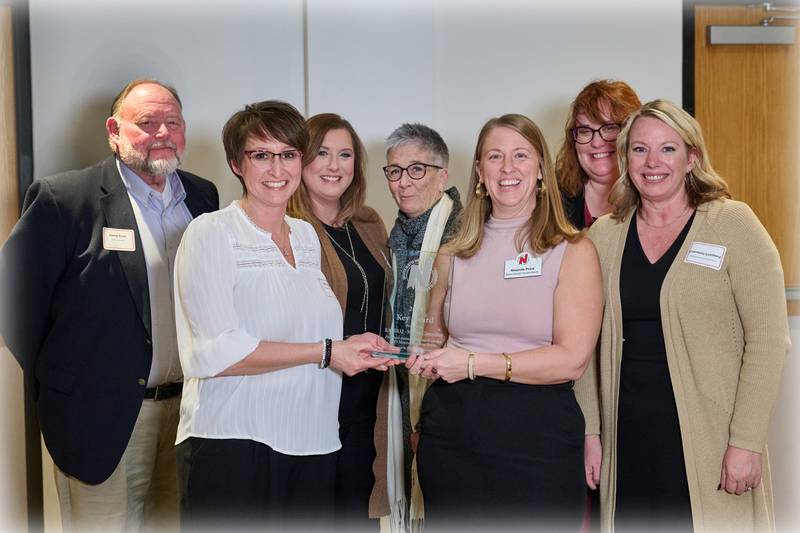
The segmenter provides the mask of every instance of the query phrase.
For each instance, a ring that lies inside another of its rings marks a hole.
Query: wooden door
[[[0,84],[0,247],[3,243],[18,218],[18,186],[16,158],[16,123],[15,118],[13,77],[13,56],[11,24],[11,8],[7,6],[0,6],[0,74],[3,80]]]
[[[0,448],[5,451],[0,463],[0,470],[3,474],[0,484],[0,529],[27,530],[26,465],[26,436],[24,414],[22,371],[0,336],[0,403],[4,410],[4,416],[0,418]],[[13,47],[12,42],[12,15],[10,6],[0,5],[0,246],[2,246],[18,218],[18,176],[17,169]]]
[[[800,293],[800,239],[797,232],[800,227],[800,28],[794,45],[708,45],[707,32],[708,25],[756,25],[767,16],[782,14],[777,12],[767,13],[761,8],[738,5],[696,5],[694,9],[695,21],[695,114],[703,129],[713,165],[729,184],[734,198],[748,203],[756,213],[776,243],[782,258],[788,297]],[[791,314],[800,314],[800,302],[789,300]],[[774,24],[798,26],[799,20],[780,19]]]

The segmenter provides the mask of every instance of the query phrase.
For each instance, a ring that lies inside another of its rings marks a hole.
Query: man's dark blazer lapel
[[[133,229],[135,240],[135,252],[114,252],[118,258],[125,274],[130,292],[148,336],[152,339],[149,291],[145,259],[139,231],[129,196],[120,176],[114,156],[104,160],[101,170],[101,195],[100,202],[105,218],[105,227],[120,229]]]

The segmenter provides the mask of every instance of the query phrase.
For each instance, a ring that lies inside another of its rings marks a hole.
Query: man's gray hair
[[[140,85],[147,84],[157,85],[165,89],[170,92],[182,111],[182,102],[175,88],[170,85],[153,78],[141,77],[131,81],[117,94],[112,103],[110,111],[110,116],[114,118],[118,121],[121,119],[120,112],[123,102],[133,89]],[[113,153],[117,153],[117,147],[109,137],[108,143]]]
[[[393,131],[387,138],[385,142],[386,153],[388,158],[389,152],[398,147],[411,144],[417,145],[420,149],[427,150],[437,159],[436,163],[446,168],[449,163],[449,152],[446,144],[440,135],[436,131],[429,127],[419,123],[405,123]]]

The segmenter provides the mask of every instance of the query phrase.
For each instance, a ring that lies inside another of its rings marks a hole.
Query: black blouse
[[[345,308],[343,333],[345,338],[368,331],[383,336],[384,282],[384,270],[374,258],[353,225],[349,221],[346,226],[338,227],[323,225],[345,270],[347,279],[347,303]],[[361,270],[366,276],[368,289],[366,301],[364,297],[364,277]]]

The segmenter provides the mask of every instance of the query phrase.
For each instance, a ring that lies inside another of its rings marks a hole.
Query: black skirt
[[[421,437],[417,457],[420,482],[424,498],[426,529],[439,530],[511,529],[540,530],[579,530],[587,497],[583,463],[584,420],[570,383],[555,385],[529,385],[479,378],[474,381],[465,380],[452,384],[437,380],[428,391],[423,401]]]

